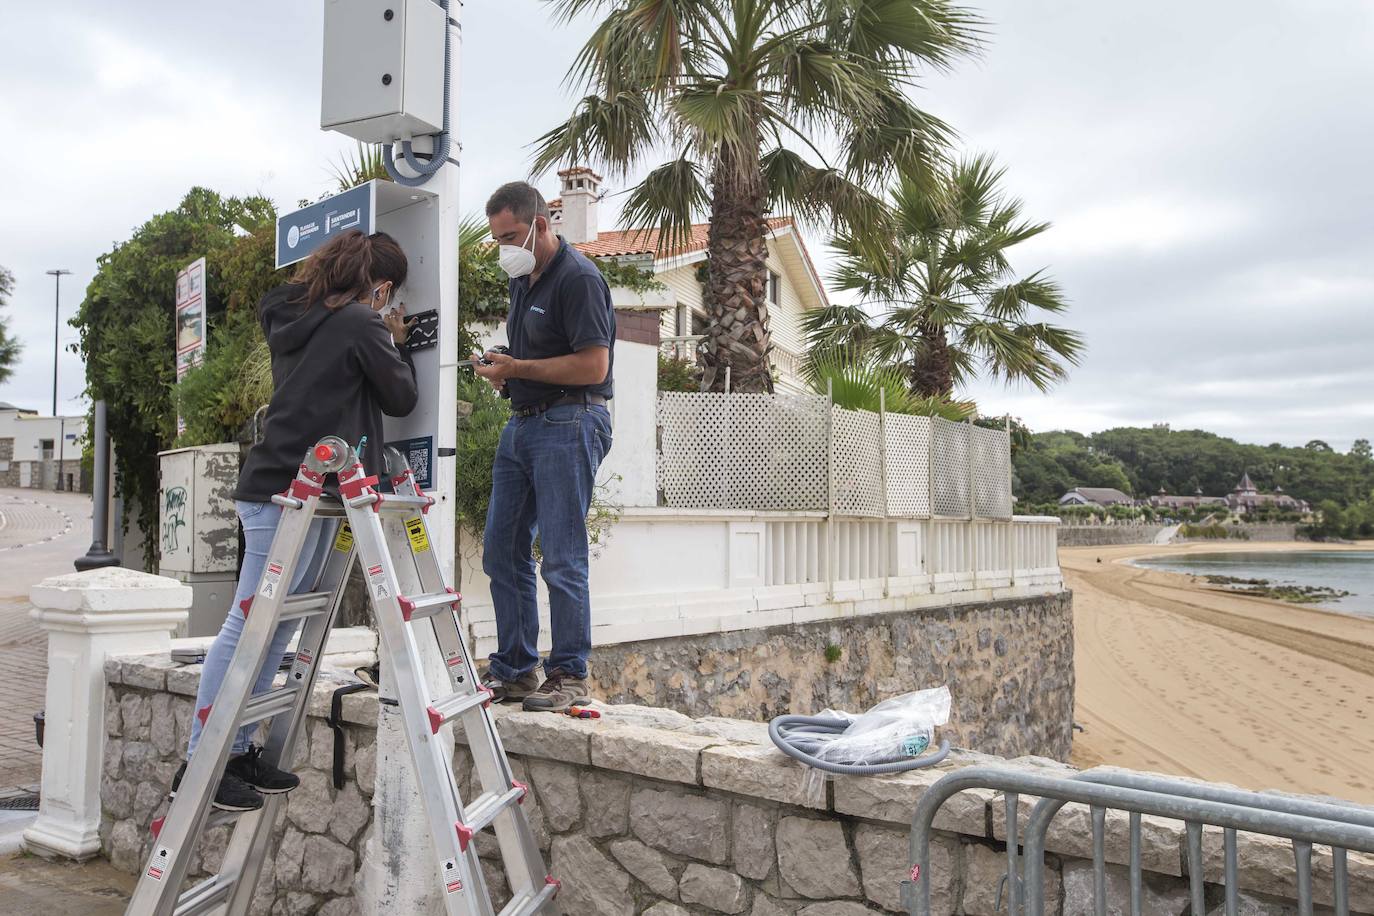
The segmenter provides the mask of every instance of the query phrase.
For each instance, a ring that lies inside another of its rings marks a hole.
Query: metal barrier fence
[[[1257,793],[1162,777],[1123,772],[1085,772],[1068,779],[994,767],[970,767],[940,779],[923,794],[914,812],[910,840],[911,879],[901,883],[902,902],[912,916],[930,916],[929,844],[934,816],[947,799],[970,788],[1002,791],[1006,822],[1008,916],[1044,916],[1044,857],[1048,827],[1062,807],[1070,802],[1088,805],[1091,818],[1095,916],[1107,916],[1105,830],[1107,810],[1125,811],[1129,816],[1130,916],[1140,916],[1142,909],[1141,818],[1145,814],[1183,821],[1192,916],[1206,914],[1202,837],[1204,826],[1223,827],[1225,916],[1238,916],[1238,830],[1291,840],[1296,871],[1296,894],[1300,916],[1313,916],[1312,846],[1331,847],[1332,900],[1336,916],[1349,916],[1347,851],[1374,852],[1374,809],[1333,804],[1303,798]],[[1018,813],[1021,794],[1040,798],[1027,821],[1023,857],[1020,852]]]
[[[959,518],[1010,519],[1012,512],[1010,439],[1008,432],[938,418],[842,409],[821,395],[689,393],[666,392],[659,394],[657,477],[663,504],[674,507],[769,511],[823,511],[836,516],[864,518]]]

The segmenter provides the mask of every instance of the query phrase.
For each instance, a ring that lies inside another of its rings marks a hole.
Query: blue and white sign
[[[355,228],[370,235],[374,230],[376,207],[376,180],[358,186],[281,217],[277,220],[276,251],[276,267],[280,268],[302,260],[342,232]]]

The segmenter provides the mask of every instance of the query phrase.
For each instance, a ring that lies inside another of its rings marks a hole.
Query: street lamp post
[[[62,269],[46,270],[47,275],[55,276],[54,348],[53,394],[52,413],[54,418],[58,417],[57,408],[58,394],[57,390],[58,376],[60,314],[60,280],[62,275],[71,274],[70,270]],[[59,438],[59,454],[56,474],[57,490],[62,489],[64,459],[65,433],[64,428]]]

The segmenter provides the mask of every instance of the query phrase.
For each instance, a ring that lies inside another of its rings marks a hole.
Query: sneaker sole
[[[233,806],[216,801],[212,801],[211,806],[218,810],[233,812],[246,812],[260,810],[263,805],[253,806]]]
[[[591,698],[588,696],[581,696],[569,699],[566,703],[552,703],[548,705],[532,705],[527,702],[522,705],[523,711],[561,713],[575,706],[586,705]]]
[[[286,794],[298,787],[300,784],[285,788],[267,788],[251,784],[254,789],[261,794],[268,795]]]

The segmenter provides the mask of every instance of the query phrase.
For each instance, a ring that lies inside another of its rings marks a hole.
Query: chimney
[[[586,166],[575,166],[558,172],[561,183],[561,218],[554,224],[560,226],[560,234],[572,244],[595,241],[599,235],[598,210],[602,177]]]

